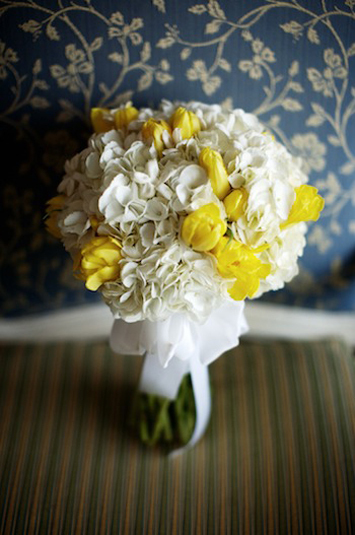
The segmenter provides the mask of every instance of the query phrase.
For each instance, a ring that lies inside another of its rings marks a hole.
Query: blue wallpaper
[[[197,4],[193,1],[151,0],[112,1],[86,0],[34,0],[12,1],[0,0],[0,137],[2,150],[0,268],[1,313],[8,316],[42,311],[97,300],[98,296],[85,290],[72,276],[71,262],[60,244],[46,234],[43,224],[44,201],[55,194],[65,159],[84,147],[90,131],[89,112],[92,106],[115,106],[131,98],[136,106],[158,104],[162,98],[222,103],[227,107],[241,107],[256,114],[294,154],[302,156],[312,184],[319,188],[326,201],[326,207],[319,221],[309,227],[307,250],[301,260],[300,275],[282,291],[267,294],[262,300],[337,310],[355,310],[355,0],[301,0],[205,1]]]

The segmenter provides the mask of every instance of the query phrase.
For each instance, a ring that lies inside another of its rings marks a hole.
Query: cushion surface
[[[169,458],[163,448],[146,449],[129,432],[127,421],[142,362],[140,358],[113,355],[105,342],[32,345],[1,345],[0,353],[0,533],[94,534],[99,533],[152,534],[307,533],[350,534],[354,524],[350,505],[354,500],[354,387],[351,351],[340,341],[331,339],[312,343],[266,342],[246,342],[216,361],[210,368],[213,397],[212,418],[205,436],[194,448],[177,458]]]

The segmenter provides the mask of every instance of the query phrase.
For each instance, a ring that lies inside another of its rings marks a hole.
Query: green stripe
[[[355,391],[353,363],[350,350],[341,340],[325,340],[311,343],[266,342],[262,343],[246,342],[216,361],[210,368],[213,397],[212,419],[205,436],[200,443],[177,459],[166,458],[166,449],[146,449],[135,440],[128,427],[128,416],[142,362],[140,358],[113,355],[105,343],[75,343],[13,346],[0,344],[0,534],[97,534],[108,533],[131,534],[263,534],[350,534],[354,528],[352,505],[355,499],[354,446],[355,431],[354,408]]]

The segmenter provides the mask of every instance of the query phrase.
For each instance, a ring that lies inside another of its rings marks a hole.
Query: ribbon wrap
[[[195,429],[189,442],[186,447],[173,453],[175,454],[182,451],[196,443],[203,434],[206,428],[210,417],[211,405],[208,370],[207,366],[226,351],[238,345],[240,336],[249,330],[244,315],[244,301],[229,301],[211,313],[205,323],[201,324],[190,321],[183,314],[175,314],[161,322],[151,322],[147,320],[134,323],[128,323],[120,319],[114,321],[109,344],[114,352],[129,355],[146,355],[139,383],[139,391],[160,396],[172,400],[176,398],[183,376],[190,372],[192,381],[196,410],[196,420]]]

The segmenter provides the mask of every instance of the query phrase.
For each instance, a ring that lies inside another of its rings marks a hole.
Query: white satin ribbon
[[[146,355],[139,383],[139,391],[161,396],[172,400],[176,398],[182,378],[187,372],[191,374],[196,410],[196,420],[194,432],[189,442],[185,447],[175,451],[174,455],[182,452],[196,443],[204,433],[210,417],[211,403],[209,382],[207,366],[226,351],[238,345],[240,336],[245,333],[248,329],[244,314],[244,302],[229,301],[215,310],[203,324],[199,324],[189,321],[183,314],[176,314],[161,322],[151,322],[147,320],[130,324],[122,320],[115,320],[113,326],[110,339],[110,344],[113,352],[129,355]]]

